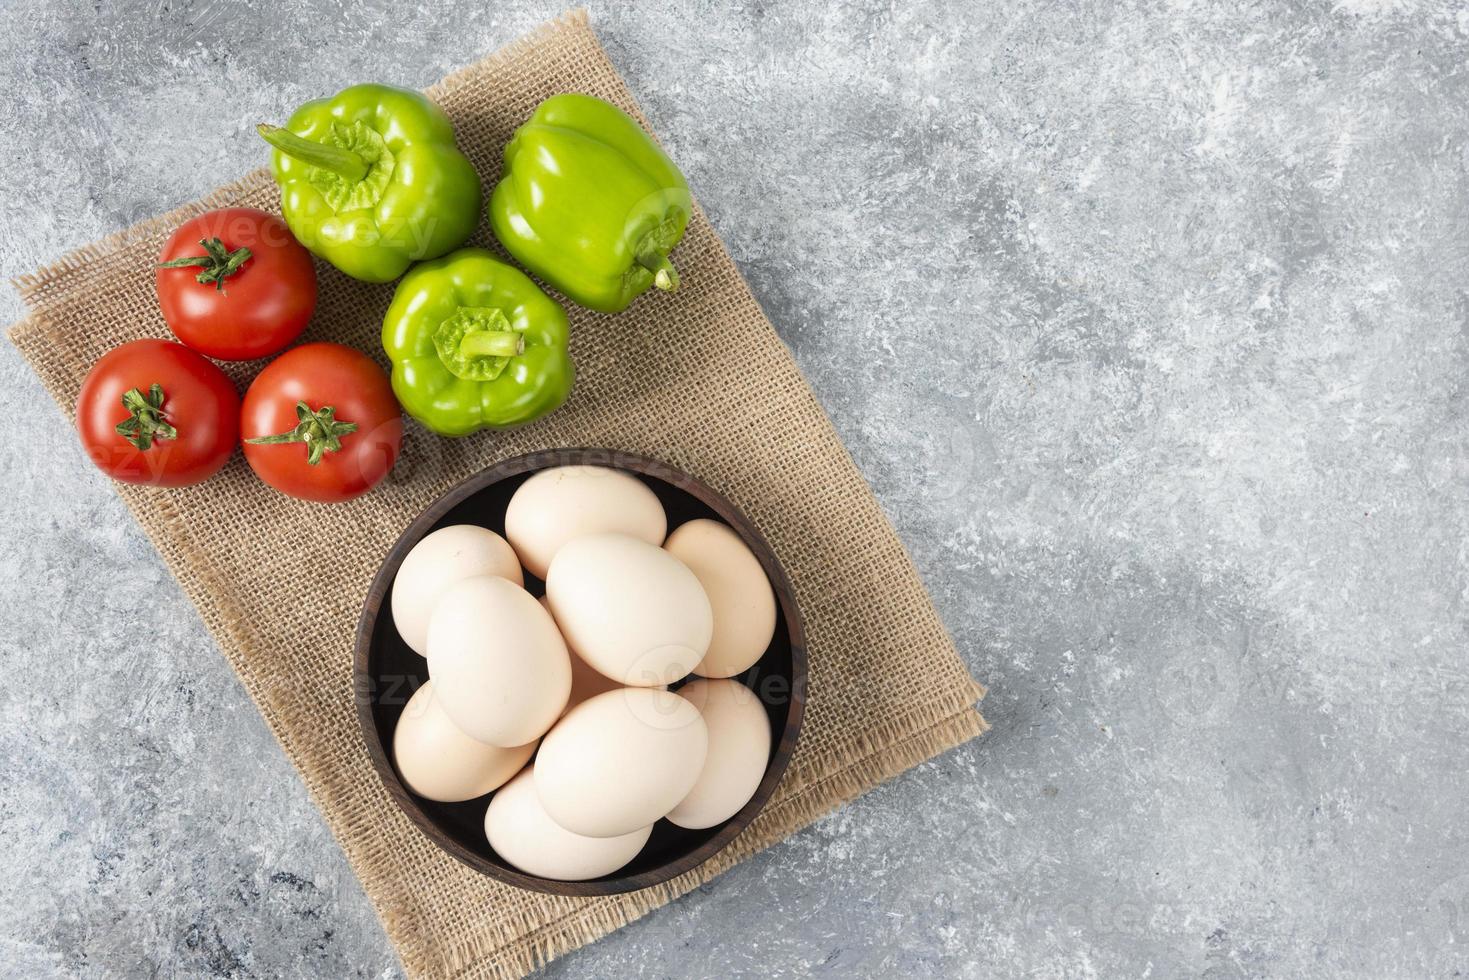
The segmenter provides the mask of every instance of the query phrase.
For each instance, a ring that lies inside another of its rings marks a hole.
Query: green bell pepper
[[[564,309],[523,273],[480,248],[467,248],[416,266],[399,283],[384,319],[382,343],[392,364],[392,387],[404,409],[430,429],[444,435],[463,436],[483,428],[500,428],[532,421],[558,408],[570,393],[576,371],[568,353],[569,323]]]
[[[692,212],[692,199],[684,176],[658,145],[631,117],[605,101],[585,95],[561,94],[542,101],[528,121],[519,127],[504,150],[504,176],[492,192],[489,211],[493,231],[508,252],[548,284],[583,306],[605,312],[619,312],[651,285],[670,292],[678,287],[678,274],[667,256],[682,237]]]
[[[293,234],[310,250],[351,277],[371,282],[388,282],[402,275],[412,261],[442,255],[463,243],[477,226],[482,191],[476,170],[456,146],[451,122],[440,108],[418,92],[383,85],[365,84],[349,87],[331,98],[307,102],[298,108],[283,128],[261,124],[257,130],[272,147],[272,172],[282,191],[282,213]]]

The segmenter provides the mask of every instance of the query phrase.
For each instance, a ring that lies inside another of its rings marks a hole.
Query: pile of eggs
[[[665,509],[647,484],[620,470],[568,465],[538,472],[517,488],[505,512],[505,537],[477,525],[448,525],[426,536],[405,556],[392,587],[391,610],[402,641],[427,660],[429,679],[408,701],[393,733],[392,758],[403,783],[415,794],[440,803],[466,802],[492,793],[483,822],[488,843],[507,863],[530,875],[570,882],[609,875],[637,857],[660,818],[687,829],[712,828],[733,816],[751,799],[764,775],[771,749],[770,719],[758,698],[735,677],[757,663],[771,642],[776,624],[775,595],[757,559],[733,530],[719,522],[696,518],[668,533]],[[525,589],[525,571],[546,583],[541,600]]]

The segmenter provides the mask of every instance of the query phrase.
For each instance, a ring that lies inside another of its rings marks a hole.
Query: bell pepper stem
[[[305,139],[281,127],[261,123],[257,125],[257,131],[266,142],[295,160],[336,173],[348,180],[355,182],[363,180],[369,171],[369,165],[359,154],[341,147]]]
[[[466,358],[491,357],[514,357],[524,353],[524,338],[522,333],[515,331],[489,331],[483,330],[465,334],[459,345],[459,353]]]
[[[654,274],[654,284],[658,289],[668,292],[676,291],[679,285],[679,277],[677,271],[666,254],[654,251],[640,253],[636,258],[637,263]]]

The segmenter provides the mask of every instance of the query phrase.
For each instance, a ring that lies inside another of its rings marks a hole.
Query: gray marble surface
[[[552,965],[550,976],[1453,977],[1469,972],[1469,510],[1469,10],[1455,4],[1393,0],[1292,3],[854,3],[686,1],[669,6],[593,4],[594,23],[908,544],[970,667],[991,686],[989,736],[924,765],[647,919]],[[397,976],[401,968],[331,836],[199,621],[15,350],[0,343],[4,555],[0,612],[0,973],[9,976]],[[0,117],[8,149],[0,180],[0,273],[10,277],[242,174],[264,160],[248,125],[355,80],[426,84],[561,11],[553,2],[393,4],[4,1],[0,8]],[[17,318],[19,299],[1,291],[0,315]]]

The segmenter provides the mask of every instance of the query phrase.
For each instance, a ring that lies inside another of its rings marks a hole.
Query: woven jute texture
[[[567,407],[531,427],[449,441],[410,425],[401,459],[388,484],[349,504],[326,506],[293,501],[256,480],[239,456],[204,485],[174,491],[119,485],[119,492],[167,562],[303,779],[360,878],[409,974],[424,977],[517,977],[664,904],[897,773],[983,732],[985,724],[973,705],[984,691],[968,674],[935,613],[910,560],[785,349],[702,214],[675,253],[684,285],[675,295],[647,295],[615,318],[572,309],[577,386]],[[733,500],[759,527],[788,571],[807,624],[810,664],[808,707],[798,749],[772,801],[746,831],[712,861],[667,884],[623,897],[559,899],[500,885],[459,864],[423,837],[392,803],[370,763],[354,711],[351,666],[353,632],[369,582],[397,535],[428,503],[461,479],[505,457],[557,446],[599,446],[649,454],[699,476]],[[185,208],[113,236],[16,283],[31,311],[9,334],[68,414],[87,369],[106,350],[139,337],[169,337],[156,303],[151,265],[172,227],[207,208],[232,204],[278,209],[276,186],[262,170]],[[578,11],[437,84],[430,93],[454,118],[460,142],[490,187],[501,169],[500,149],[541,99],[566,90],[593,93],[636,113],[637,106]],[[305,340],[339,340],[380,357],[379,326],[393,287],[359,284],[322,264],[319,308]],[[232,365],[241,389],[259,365]]]

